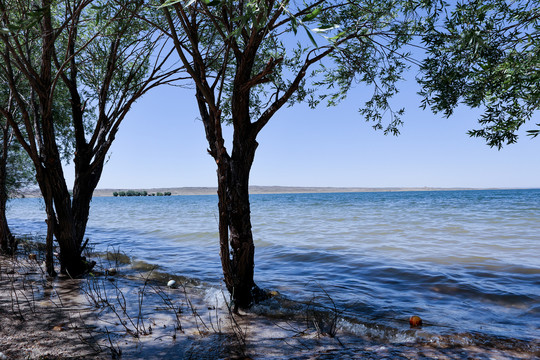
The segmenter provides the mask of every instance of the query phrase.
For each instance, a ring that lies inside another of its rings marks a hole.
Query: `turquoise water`
[[[460,342],[489,338],[529,341],[540,339],[540,190],[487,190],[481,191],[401,192],[252,195],[252,218],[256,249],[256,281],[260,287],[279,291],[284,298],[302,302],[318,301],[322,305],[332,305],[325,292],[333,299],[343,316],[342,328],[363,335],[385,337],[392,342],[411,336],[407,321],[410,315],[420,315],[425,321],[421,336],[445,336]],[[87,234],[98,251],[119,247],[134,259],[158,265],[166,272],[196,278],[211,287],[221,285],[221,274],[218,245],[216,196],[175,196],[167,197],[94,198]],[[8,216],[13,232],[20,234],[45,234],[43,202],[38,199],[16,199],[11,202]]]

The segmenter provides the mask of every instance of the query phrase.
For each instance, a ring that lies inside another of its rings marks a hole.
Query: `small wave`
[[[315,327],[319,332],[333,328],[339,337],[356,338],[371,342],[375,341],[394,345],[398,344],[407,345],[414,344],[432,346],[442,348],[469,347],[473,346],[527,353],[537,353],[540,349],[540,343],[536,340],[531,341],[499,336],[494,336],[476,332],[457,332],[448,327],[427,323],[421,328],[411,329],[406,319],[397,319],[390,321],[382,319],[376,320],[369,320],[352,316],[339,309],[331,307],[326,304],[309,302],[305,303],[291,300],[281,294],[277,295],[253,307],[252,311],[257,314],[276,319],[286,319],[292,322],[296,321],[300,326]]]
[[[230,297],[230,293],[226,289],[222,288],[214,287],[209,287],[204,290],[204,301],[209,305],[216,308],[221,309],[225,309],[228,305]]]
[[[360,322],[357,320],[352,320],[340,319],[338,326],[340,331],[352,334],[356,336],[372,340],[402,344],[403,343],[415,343],[421,338],[423,338],[422,333],[411,331],[401,331],[395,328],[375,323]]]

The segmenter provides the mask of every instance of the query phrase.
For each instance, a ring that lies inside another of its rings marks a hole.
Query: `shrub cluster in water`
[[[170,192],[166,192],[162,193],[162,192],[153,193],[149,193],[146,191],[137,191],[131,190],[127,191],[113,192],[114,197],[121,196],[119,197],[128,196],[170,196],[173,194]]]

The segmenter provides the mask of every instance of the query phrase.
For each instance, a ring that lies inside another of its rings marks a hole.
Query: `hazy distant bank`
[[[250,194],[283,194],[306,193],[331,193],[354,192],[384,192],[407,191],[433,191],[456,190],[471,190],[473,189],[456,188],[452,189],[448,188],[430,188],[426,187],[418,188],[377,188],[355,187],[304,187],[282,186],[250,186]],[[117,192],[131,190],[141,191],[145,190],[149,193],[162,193],[169,192],[173,195],[213,195],[217,193],[217,187],[181,187],[177,188],[163,188],[141,189],[96,189],[93,196],[112,196],[113,192]]]
[[[306,193],[331,193],[354,192],[390,192],[413,191],[441,191],[464,190],[485,190],[478,188],[447,188],[425,187],[383,187],[379,188],[361,187],[307,187],[285,186],[250,186],[250,194],[283,194]],[[118,192],[131,190],[138,191],[147,191],[148,194],[153,194],[169,192],[173,195],[213,195],[217,193],[217,187],[173,187],[169,188],[124,188],[96,189],[93,195],[97,197],[108,196],[113,196],[113,192]],[[40,197],[41,195],[38,189],[24,192],[24,197]]]

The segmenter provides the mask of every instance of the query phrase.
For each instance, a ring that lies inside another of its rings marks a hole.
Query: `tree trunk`
[[[220,245],[220,253],[225,283],[233,299],[235,312],[238,308],[248,308],[254,303],[263,299],[265,294],[254,283],[254,246],[250,213],[249,188],[249,175],[257,143],[253,142],[247,146],[241,147],[246,151],[240,156],[234,156],[239,153],[233,151],[233,158],[224,156],[216,160],[218,167],[219,227]]]
[[[209,145],[209,153],[217,163],[218,194],[220,254],[225,284],[233,299],[235,312],[240,308],[248,308],[255,302],[264,299],[265,295],[256,285],[254,281],[254,246],[250,213],[249,190],[249,176],[255,153],[258,144],[250,133],[249,120],[238,122],[234,125],[233,153],[231,157],[227,152],[222,134],[220,111],[215,112],[210,110],[206,105],[206,101],[200,89],[197,88],[196,96]],[[245,112],[245,119],[249,119],[249,112]]]
[[[55,220],[54,216],[54,211],[47,210],[47,218],[46,222],[47,222],[46,247],[46,251],[45,258],[46,270],[47,274],[51,277],[55,277],[57,274],[54,268],[54,252],[53,254],[54,246],[54,236]],[[52,209],[53,207],[52,201],[48,200],[45,200],[46,204],[46,209]]]
[[[90,270],[94,265],[87,262],[85,257],[82,256],[82,243],[88,218],[91,195],[89,197],[88,201],[75,205],[72,201],[63,176],[60,176],[55,179],[56,183],[53,188],[54,206],[57,218],[54,233],[60,247],[60,258],[61,272],[69,275],[72,277],[76,277]],[[93,193],[94,188],[89,189],[84,189],[84,193]]]
[[[8,127],[6,123],[6,127],[2,129],[3,131],[2,154],[0,154],[0,250],[2,253],[11,255],[15,253],[16,247],[16,243],[14,238],[10,231],[6,216],[6,206],[8,198],[7,187],[7,165],[9,148],[8,131]]]
[[[252,290],[255,285],[253,277],[254,269],[254,248],[250,217],[250,207],[248,189],[242,175],[238,172],[237,167],[229,164],[219,166],[218,191],[220,219],[220,253],[226,286],[234,299],[235,307],[247,308],[252,303]]]
[[[7,220],[6,215],[6,204],[8,199],[8,195],[6,189],[6,165],[3,157],[2,160],[2,164],[0,164],[0,249],[2,253],[10,255],[14,254],[16,250],[16,243],[14,238],[10,231]]]
[[[0,238],[1,248],[0,246],[1,253],[8,255],[13,255],[16,250],[16,243],[14,238],[10,231],[5,214],[5,204],[0,205]]]
[[[52,195],[52,190],[46,185],[45,181],[40,182],[38,179],[41,192],[44,199],[47,217],[46,221],[47,225],[46,244],[45,262],[46,266],[46,270],[47,274],[51,277],[55,277],[57,274],[54,268],[54,253],[53,255],[54,245],[53,243],[54,239],[54,232],[56,223],[56,219]],[[36,175],[36,179],[43,177],[42,173],[39,170]]]
[[[73,190],[73,198],[72,202],[75,231],[75,235],[80,247],[82,244],[88,220],[93,193],[100,180],[104,164],[104,158],[95,159],[92,164],[92,151],[87,147],[78,149],[75,159],[75,178]],[[81,248],[81,252],[85,249]]]
[[[49,169],[41,167],[36,177],[45,201],[48,225],[46,242],[47,252],[46,257],[47,271],[52,277],[55,274],[53,266],[52,249],[52,237],[53,233],[59,245],[60,251],[59,263],[61,273],[67,274],[72,277],[76,277],[86,272],[92,268],[93,264],[89,264],[81,254],[82,250],[81,246],[83,233],[79,238],[76,228],[76,223],[72,209],[71,198],[64,179],[61,169],[55,168],[51,160]],[[60,164],[60,158],[56,159]]]

